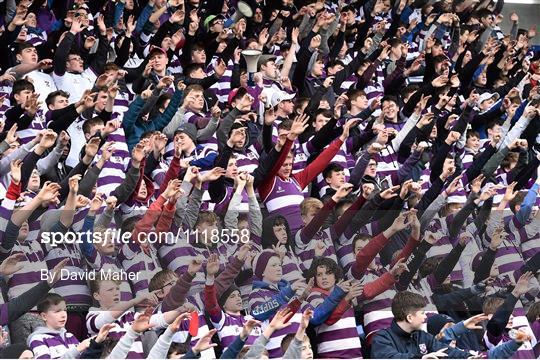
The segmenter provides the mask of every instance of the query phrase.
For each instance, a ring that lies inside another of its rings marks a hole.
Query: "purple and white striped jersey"
[[[337,262],[336,253],[333,242],[334,235],[331,227],[323,230],[319,230],[312,239],[303,238],[302,231],[298,231],[295,235],[295,252],[300,262],[300,267],[302,271],[306,271],[310,269],[313,259],[315,259],[315,250],[317,243],[321,242],[325,245],[325,249],[322,255],[324,257],[328,257]]]
[[[140,314],[129,310],[122,314],[119,318],[115,319],[109,311],[96,308],[91,308],[86,317],[86,324],[89,335],[94,335],[98,333],[100,328],[109,323],[114,323],[115,327],[109,332],[109,337],[114,340],[118,340],[126,333],[127,329],[130,325]],[[126,358],[131,359],[144,359],[145,355],[143,349],[141,338],[137,337],[138,338],[134,341]],[[162,313],[151,315],[150,322],[155,325],[154,329],[163,328],[167,326]]]
[[[41,273],[42,269],[48,269],[45,259],[45,254],[41,244],[37,241],[31,241],[27,240],[22,242],[16,242],[12,250],[12,254],[22,253],[24,257],[18,264],[23,266],[20,270],[7,277],[9,280],[7,281],[8,287],[7,294],[9,300],[13,299],[27,291],[41,281]]]
[[[224,266],[228,261],[227,250],[227,246],[221,242],[216,248],[208,247],[203,247],[202,243],[198,246],[193,245],[196,240],[194,235],[188,242],[185,238],[185,234],[180,230],[178,239],[171,235],[166,237],[166,241],[160,245],[158,251],[159,257],[165,266],[179,275],[186,272],[191,261],[194,257],[201,256],[205,258],[209,257],[211,253],[217,254],[220,258],[221,270],[223,270]],[[201,309],[203,308],[200,295],[204,289],[206,279],[205,274],[205,264],[195,276],[191,283],[191,288],[187,295],[193,296]],[[203,242],[202,237],[197,240]]]
[[[283,356],[283,351],[281,347],[281,343],[284,337],[289,334],[294,334],[298,329],[302,314],[301,314],[301,307],[292,317],[289,323],[291,323],[283,329],[273,332],[266,346],[270,358],[275,358]],[[277,288],[273,286],[266,288],[255,288],[251,291],[249,304],[251,309],[270,301],[280,292]],[[263,331],[269,325],[271,318],[262,323],[261,327]],[[286,303],[282,308],[287,306]]]
[[[314,328],[317,336],[317,353],[320,358],[340,358],[355,359],[362,358],[360,338],[358,332],[353,308],[349,307],[342,315],[340,319],[332,325],[328,325],[324,323]],[[327,296],[318,291],[313,290],[306,300],[314,309],[323,302]]]
[[[397,293],[393,287],[387,290],[371,299],[362,301],[362,306],[364,313],[363,325],[366,335],[369,336],[375,332],[389,327],[392,321],[393,317],[391,309],[392,300]],[[360,280],[362,284],[370,283],[381,277],[387,271],[382,267],[378,267],[378,269],[367,269],[363,276]]]
[[[279,176],[275,176],[273,180],[273,184],[271,189],[267,196],[262,200],[271,215],[275,214],[279,214],[285,217],[288,221],[291,229],[298,229],[302,227],[303,222],[301,218],[299,206],[304,199],[304,195],[297,181],[292,177],[286,180],[281,179]]]
[[[92,299],[85,276],[87,272],[86,264],[78,248],[78,244],[68,243],[62,243],[54,247],[50,247],[46,246],[46,254],[45,258],[48,269],[52,269],[65,258],[69,260],[65,267],[69,272],[70,275],[68,279],[61,278],[53,287],[55,293],[57,293],[65,299],[67,305],[85,305],[90,306],[92,303]]]
[[[192,347],[196,344],[199,339],[210,331],[208,324],[207,324],[205,315],[201,312],[198,313],[199,323],[199,329],[197,335],[191,338],[190,345]],[[179,331],[174,334],[172,341],[174,342],[183,343],[187,341],[189,337],[189,320],[186,320],[182,322],[181,321]],[[216,357],[213,347],[201,352],[201,359],[215,359]]]
[[[231,89],[231,85],[232,71],[235,63],[231,60],[229,60],[224,74],[220,77],[218,81],[209,88],[216,96],[221,103],[226,104],[228,101],[228,96]],[[218,61],[220,57],[214,56],[206,70],[207,76],[214,73],[214,68]]]
[[[17,131],[17,136],[18,134],[20,144],[23,145],[33,140],[37,136],[38,132],[47,128],[46,119],[44,114],[42,110],[39,108],[35,115],[30,124],[26,129],[22,129]]]
[[[133,292],[133,296],[136,297],[145,293],[148,293],[148,286],[151,279],[156,273],[162,270],[156,251],[153,246],[148,246],[149,252],[147,255],[135,242],[128,242],[130,243],[121,245],[117,258],[125,272],[129,274],[137,274],[136,278],[131,284]]]
[[[114,147],[116,150],[109,160],[105,163],[98,179],[97,186],[98,187],[97,191],[104,194],[109,194],[121,184],[125,177],[126,170],[131,159],[127,144],[123,127],[120,127],[107,137],[107,141],[114,141],[115,143]],[[94,161],[97,162],[100,157],[101,153],[100,151]],[[113,113],[112,119],[116,119],[116,113]]]
[[[221,345],[224,350],[231,345],[242,330],[244,323],[248,320],[254,318],[249,315],[234,315],[221,311],[219,319],[214,319],[210,316],[213,327],[217,330]],[[255,341],[262,333],[261,327],[255,327],[249,335],[245,343],[247,345],[252,345]]]
[[[77,355],[79,354],[76,348],[79,342],[75,336],[67,331],[64,327],[60,330],[54,330],[44,327],[38,327],[35,332],[31,334],[27,340],[27,344],[32,351],[35,359],[56,359],[65,357],[69,358],[72,356],[66,356],[68,352]]]

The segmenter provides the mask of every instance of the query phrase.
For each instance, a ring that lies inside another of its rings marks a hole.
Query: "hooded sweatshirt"
[[[263,281],[253,280],[253,289],[250,295],[250,304],[251,314],[254,318],[263,322],[262,328],[264,329],[269,323],[277,311],[282,308],[286,307],[295,294],[288,282],[282,279],[276,285],[267,283]],[[281,342],[284,337],[289,334],[293,334],[297,331],[301,317],[300,307],[290,320],[290,325],[278,331],[274,331],[266,346],[270,358],[274,358],[282,356]]]
[[[80,343],[73,334],[69,333],[65,328],[58,330],[53,330],[46,327],[38,327],[29,337],[27,341],[28,346],[33,351],[35,359],[55,359],[62,358],[71,359],[78,358],[80,354],[76,347]]]

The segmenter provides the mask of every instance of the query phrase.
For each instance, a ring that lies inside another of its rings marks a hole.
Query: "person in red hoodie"
[[[304,225],[301,216],[300,205],[304,199],[303,191],[326,167],[337,153],[343,143],[348,137],[351,128],[357,124],[357,120],[349,120],[343,127],[343,131],[340,137],[334,141],[303,170],[294,174],[292,173],[293,155],[291,152],[291,147],[298,136],[304,132],[308,125],[308,121],[307,116],[303,115],[296,118],[293,123],[289,132],[281,134],[278,140],[280,143],[284,140],[281,136],[287,136],[282,148],[280,157],[267,178],[258,188],[260,196],[271,215],[279,214],[287,218],[293,236]]]

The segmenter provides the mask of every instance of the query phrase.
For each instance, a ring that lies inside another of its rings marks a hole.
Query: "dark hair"
[[[386,101],[391,101],[395,103],[397,105],[399,104],[398,100],[395,96],[389,95],[388,96],[384,96],[381,100],[381,104],[382,104]]]
[[[156,101],[155,106],[156,109],[163,108],[166,101],[171,99],[171,95],[168,93],[164,93],[160,95]]]
[[[170,346],[167,354],[167,358],[168,358],[174,353],[182,354],[186,354],[189,350],[190,348],[189,344],[185,343],[172,342]]]
[[[354,202],[352,197],[351,196],[347,196],[339,201],[336,205],[335,208],[335,214],[338,214],[336,215],[341,216],[344,212],[345,211],[344,207],[348,205],[350,205]]]
[[[21,54],[23,50],[27,49],[28,48],[35,48],[35,45],[27,42],[22,42],[24,43],[20,43],[17,49],[17,54]]]
[[[486,9],[481,9],[477,11],[477,17],[480,19],[491,16],[492,14],[492,12]]]
[[[509,206],[512,212],[515,214],[517,210],[516,209],[517,206],[522,204],[527,194],[527,191],[519,191],[513,199],[509,201]]]
[[[54,91],[48,94],[45,100],[45,102],[47,106],[52,105],[52,104],[57,96],[61,96],[69,99],[70,95],[69,93],[63,90],[56,90],[58,91]]]
[[[340,65],[344,67],[344,63],[340,60],[336,59],[333,59],[329,61],[326,66],[328,68],[333,67],[339,65]]]
[[[353,254],[357,242],[363,240],[361,241],[368,240],[368,242],[371,238],[372,237],[368,234],[364,233],[360,233],[355,236],[352,241],[352,248]]]
[[[403,291],[396,294],[392,302],[392,314],[394,315],[395,321],[405,321],[408,315],[412,313],[423,309],[427,305],[427,301],[423,296],[407,291]]]
[[[307,277],[307,281],[311,278],[316,279],[316,276],[318,267],[326,267],[327,273],[334,274],[336,283],[342,279],[343,275],[343,271],[336,262],[332,258],[326,257],[319,257],[314,260],[308,272]],[[314,284],[317,286],[319,284]]]
[[[199,42],[194,44],[191,47],[191,53],[193,53],[195,51],[205,50],[205,45]]]
[[[332,111],[325,109],[319,109],[315,112],[314,116],[313,121],[320,115],[322,115],[327,118],[332,118],[333,116],[333,115]]]
[[[141,219],[141,216],[133,216],[123,221],[121,227],[121,233],[122,235],[127,232],[132,232],[135,227],[136,223]]]
[[[34,92],[35,90],[34,85],[29,81],[25,79],[19,79],[21,80],[16,80],[13,84],[12,91],[12,95],[14,95],[19,93],[25,90],[28,90]]]
[[[389,46],[394,47],[402,44],[403,43],[400,38],[395,37],[393,38],[388,41],[388,45],[391,45]]]
[[[427,258],[421,265],[419,269],[419,274],[420,278],[424,278],[433,273],[437,267],[439,263],[442,258],[441,256],[434,256]]]
[[[343,166],[337,163],[333,162],[331,162],[331,163],[327,165],[322,174],[324,179],[331,176],[333,172],[337,172],[342,171],[344,170]]]
[[[488,122],[486,126],[486,130],[489,129],[491,129],[497,125],[500,125],[499,121],[495,120]]]
[[[420,90],[420,87],[416,84],[410,84],[403,88],[402,92],[401,90],[401,95],[403,99],[407,98],[410,95],[419,90]]]
[[[472,137],[475,137],[479,139],[480,138],[480,134],[476,131],[472,130],[469,130],[466,135],[467,140],[468,139]]]
[[[90,134],[90,131],[93,126],[101,124],[104,124],[104,120],[97,116],[96,116],[84,122],[82,128],[84,134]]]
[[[60,304],[61,302],[65,302],[65,300],[62,296],[55,293],[49,293],[45,298],[38,303],[37,307],[37,311],[41,313],[43,312],[47,312],[52,306]]]
[[[187,66],[186,67],[184,70],[184,74],[188,76],[192,76],[190,75],[201,68],[204,72],[204,68],[203,64],[199,64],[195,63]]]
[[[286,130],[290,130],[293,122],[291,119],[284,119],[278,126],[278,130],[282,130],[282,129]]]
[[[347,96],[346,105],[349,110],[350,110],[351,106],[351,102],[362,96],[366,96],[366,94],[364,90],[356,89],[352,89],[347,92]]]

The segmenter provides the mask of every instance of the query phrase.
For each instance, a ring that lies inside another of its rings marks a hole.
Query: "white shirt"
[[[53,78],[57,87],[58,88],[66,91],[70,93],[69,102],[70,104],[74,103],[80,100],[85,90],[91,90],[97,78],[94,72],[89,67],[85,71],[80,74],[71,73],[67,72],[60,76],[54,73],[53,74]]]

